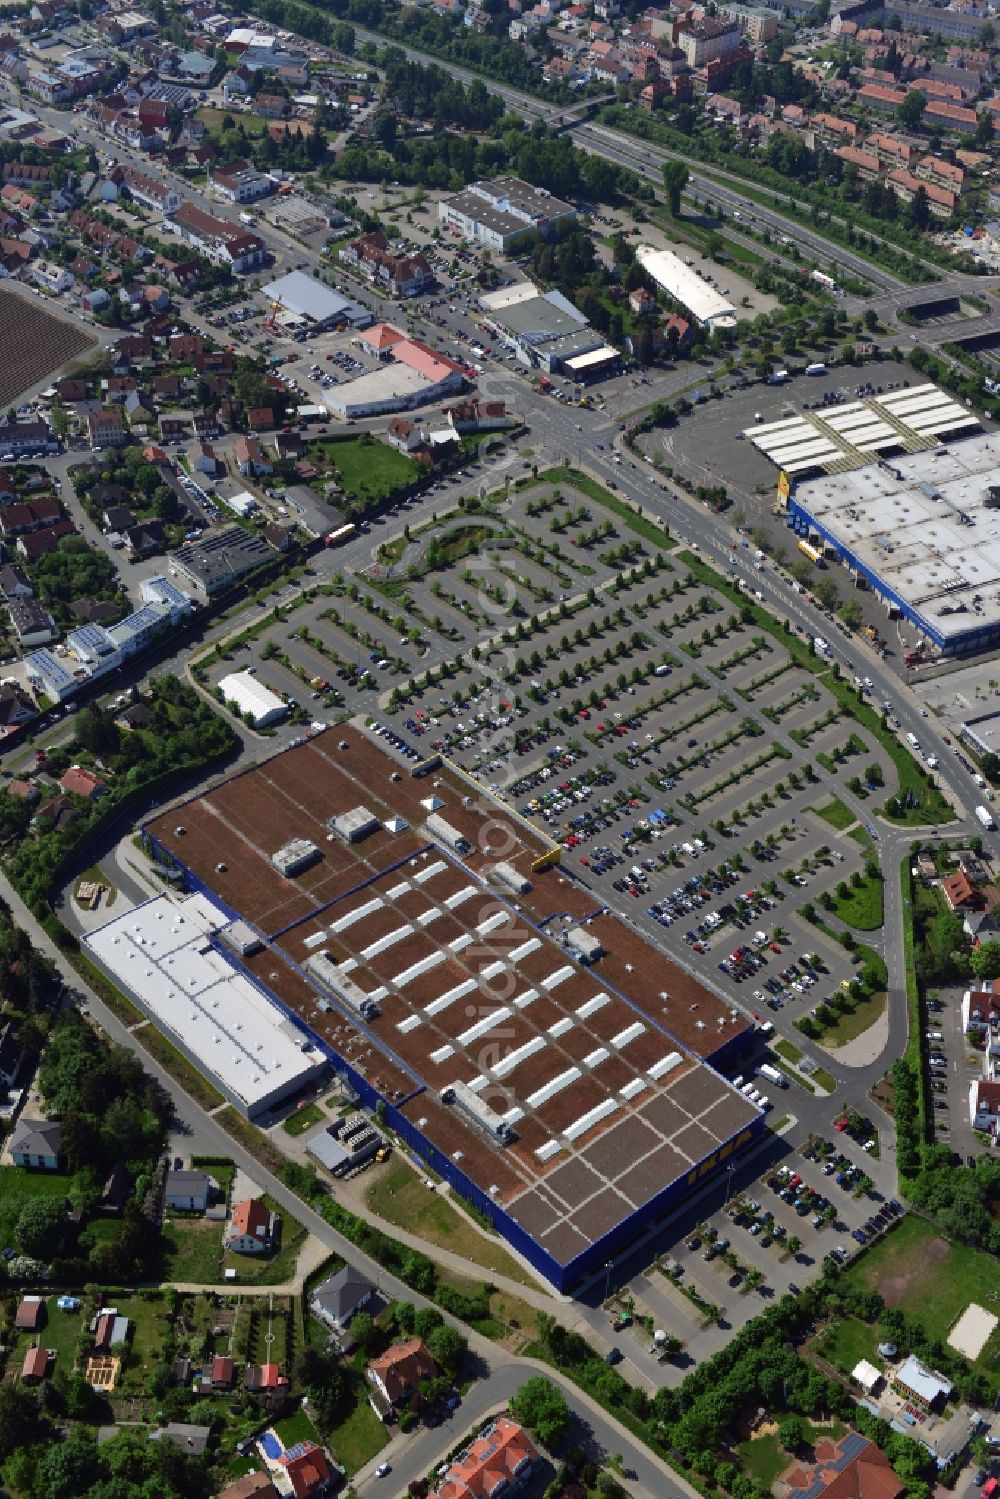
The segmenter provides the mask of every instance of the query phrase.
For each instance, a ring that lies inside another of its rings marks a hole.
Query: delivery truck
[[[977,819],[985,829],[991,830],[995,830],[996,824],[992,813],[986,806],[980,805],[975,808],[975,815]]]
[[[788,1085],[787,1079],[781,1071],[770,1063],[762,1063],[757,1070],[759,1075],[780,1088],[786,1088]]]

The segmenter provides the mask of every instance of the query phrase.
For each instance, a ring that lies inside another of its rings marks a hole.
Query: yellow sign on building
[[[779,474],[777,489],[777,494],[778,500],[781,505],[786,506],[791,493],[791,482],[786,472],[782,469]]]

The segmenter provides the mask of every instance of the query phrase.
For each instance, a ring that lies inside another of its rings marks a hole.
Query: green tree
[[[923,92],[917,89],[909,89],[898,108],[897,116],[900,123],[906,129],[915,129],[919,127],[927,104],[927,97]]]
[[[790,1414],[782,1418],[778,1426],[777,1434],[780,1444],[788,1453],[797,1454],[805,1450],[809,1442],[809,1431],[806,1423],[802,1417],[794,1414]]]
[[[568,1430],[570,1413],[567,1401],[561,1390],[543,1376],[535,1376],[522,1385],[510,1399],[509,1406],[514,1417],[531,1431],[546,1446],[558,1445]]]
[[[441,1369],[453,1377],[462,1366],[467,1350],[467,1341],[456,1329],[446,1323],[433,1330],[427,1340],[427,1348]]]
[[[969,961],[976,977],[987,979],[992,979],[1000,977],[1000,941],[994,939],[984,942],[972,950]]]
[[[18,1218],[15,1233],[17,1241],[24,1252],[40,1260],[48,1260],[62,1247],[67,1231],[67,1205],[65,1199],[37,1197],[29,1199],[24,1205]]]
[[[672,217],[676,218],[680,216],[682,194],[688,183],[690,174],[686,165],[678,160],[667,160],[663,166],[663,183],[669,210]]]

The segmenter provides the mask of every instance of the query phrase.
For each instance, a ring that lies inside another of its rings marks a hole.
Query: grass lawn
[[[836,916],[846,924],[860,931],[873,931],[882,927],[884,918],[883,899],[883,883],[881,879],[864,876],[860,887],[849,884],[850,894],[845,898],[836,898],[834,909]]]
[[[236,1269],[238,1281],[243,1284],[272,1285],[282,1284],[294,1278],[300,1251],[306,1238],[306,1231],[301,1223],[282,1210],[274,1200],[265,1195],[260,1199],[268,1208],[278,1213],[281,1219],[281,1232],[280,1245],[276,1253],[268,1257],[225,1253],[223,1266]]]
[[[794,1463],[797,1459],[781,1447],[776,1434],[766,1434],[744,1442],[738,1450],[745,1471],[765,1492],[769,1492],[779,1474]],[[834,1421],[827,1425],[807,1424],[813,1445],[823,1438],[838,1439],[846,1430],[840,1422]]]
[[[536,1283],[499,1242],[477,1230],[439,1193],[430,1191],[403,1160],[394,1157],[387,1167],[380,1171],[367,1192],[367,1206],[387,1223],[404,1228],[435,1246],[448,1249],[463,1256],[474,1264],[533,1287]]]
[[[341,441],[322,441],[311,455],[318,466],[325,464],[334,470],[340,486],[348,494],[364,500],[380,501],[407,487],[416,480],[419,471],[412,459],[385,444],[361,436]]]
[[[349,1413],[325,1433],[337,1459],[351,1476],[370,1461],[388,1442],[389,1435],[380,1419],[375,1414],[368,1401],[363,1379],[358,1375],[353,1375],[355,1404]]]
[[[223,1224],[196,1219],[174,1219],[164,1223],[161,1237],[164,1249],[163,1280],[170,1282],[201,1284],[217,1284],[222,1282],[222,1246]]]
[[[849,1272],[851,1278],[867,1287],[878,1290],[889,1306],[899,1306],[906,1316],[921,1324],[928,1337],[945,1342],[949,1330],[971,1301],[990,1309],[989,1295],[1000,1283],[1000,1261],[970,1246],[947,1242],[929,1223],[908,1215],[888,1234],[860,1257]],[[996,1331],[973,1366],[1000,1389],[1000,1333]]]
[[[274,1423],[274,1429],[287,1449],[297,1443],[306,1440],[319,1443],[320,1437],[307,1413],[302,1408],[292,1415]]]
[[[297,1137],[319,1124],[325,1123],[325,1115],[315,1103],[310,1103],[298,1110],[282,1122],[282,1129],[291,1136]]]
[[[859,1002],[853,1012],[839,1016],[835,1024],[824,1031],[821,1039],[823,1044],[833,1047],[839,1047],[859,1036],[878,1020],[884,1011],[887,998],[886,992],[879,992]]]
[[[823,806],[811,809],[837,830],[845,830],[857,821],[856,815],[838,798],[833,798],[830,802]]]
[[[191,1158],[192,1169],[204,1169],[218,1184],[223,1200],[228,1201],[235,1173],[235,1167],[232,1161],[227,1159],[214,1157],[195,1156]]]
[[[775,1434],[760,1436],[745,1442],[739,1447],[739,1455],[744,1471],[765,1493],[770,1491],[779,1474],[792,1464],[794,1459],[782,1449]]]
[[[150,1374],[154,1366],[159,1362],[165,1337],[168,1329],[165,1317],[166,1308],[164,1301],[147,1299],[139,1295],[131,1297],[116,1297],[115,1304],[120,1314],[129,1318],[134,1325],[126,1363],[119,1375],[118,1388],[144,1394],[148,1392]]]
[[[14,1230],[22,1208],[28,1200],[41,1197],[64,1199],[75,1178],[67,1174],[42,1171],[35,1172],[11,1165],[0,1167],[0,1248],[8,1246],[17,1247]]]
[[[68,1312],[59,1310],[56,1305],[56,1294],[46,1297],[46,1321],[38,1340],[41,1346],[56,1350],[56,1360],[49,1370],[60,1370],[68,1376],[73,1370],[78,1340],[85,1324],[82,1311]],[[35,1341],[35,1335],[18,1332],[16,1347],[10,1362],[10,1367],[19,1369],[25,1353]]]
[[[853,1317],[843,1317],[818,1335],[811,1345],[813,1351],[842,1372],[849,1375],[861,1360],[867,1360],[879,1368],[884,1368],[884,1361],[876,1354],[879,1337],[877,1329]]]

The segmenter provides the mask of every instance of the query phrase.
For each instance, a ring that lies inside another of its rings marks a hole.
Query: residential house
[[[128,441],[130,434],[128,422],[123,409],[119,407],[106,407],[88,414],[88,434],[91,450],[100,451],[105,447],[121,445]]]
[[[970,1085],[970,1123],[973,1128],[987,1133],[995,1145],[1000,1138],[1000,1081],[981,1078],[973,1081]]]
[[[37,1332],[45,1325],[46,1315],[46,1302],[44,1297],[36,1294],[23,1296],[19,1303],[15,1314],[14,1325],[16,1329],[31,1332]]]
[[[279,1493],[266,1472],[257,1472],[243,1475],[218,1493],[218,1499],[279,1499]]]
[[[159,421],[159,434],[161,443],[176,443],[186,441],[191,438],[191,427],[187,418],[172,416],[160,416]]]
[[[5,539],[39,530],[51,525],[61,518],[60,506],[53,497],[43,495],[33,501],[8,505],[0,510],[0,533]]]
[[[21,557],[30,562],[55,550],[64,537],[76,534],[75,528],[69,518],[59,520],[48,526],[18,537],[16,544],[16,548]]]
[[[203,1367],[201,1379],[201,1388],[203,1392],[207,1389],[213,1392],[226,1392],[232,1389],[235,1376],[235,1367],[234,1360],[228,1356],[216,1355]]]
[[[54,1171],[58,1169],[61,1146],[61,1124],[57,1121],[43,1121],[21,1115],[10,1136],[10,1155],[14,1164],[22,1167]]]
[[[251,1198],[234,1205],[223,1241],[226,1251],[245,1254],[268,1254],[276,1245],[280,1227],[280,1219],[258,1199]]]
[[[195,443],[189,453],[189,460],[194,470],[210,478],[215,478],[225,473],[225,466],[209,443],[203,441]]]
[[[417,1337],[390,1346],[379,1358],[368,1361],[366,1368],[366,1376],[372,1388],[369,1397],[377,1413],[384,1416],[397,1405],[406,1405],[416,1392],[421,1381],[435,1377],[438,1372],[435,1362],[422,1340]]]
[[[185,1211],[203,1212],[208,1208],[211,1192],[211,1182],[206,1172],[199,1170],[169,1170],[166,1175],[164,1198],[165,1207]]]
[[[165,548],[167,537],[163,522],[157,518],[149,518],[129,527],[125,534],[126,545],[133,559],[149,555]]]
[[[246,1390],[253,1394],[270,1394],[287,1388],[289,1382],[287,1377],[281,1373],[279,1365],[272,1363],[247,1366],[244,1381]]]
[[[964,873],[958,871],[942,879],[940,885],[941,891],[951,911],[960,914],[970,911],[982,909],[985,904],[985,900],[981,893],[975,888]]]
[[[277,1467],[283,1471],[284,1477],[295,1499],[307,1499],[321,1491],[325,1491],[333,1476],[326,1454],[320,1446],[310,1440],[303,1440],[286,1449],[277,1460]]]
[[[527,1431],[509,1416],[500,1416],[482,1431],[443,1469],[438,1469],[438,1486],[429,1499],[493,1499],[494,1495],[512,1496],[527,1485],[540,1466],[540,1455]]]
[[[93,772],[87,768],[73,765],[63,774],[58,783],[64,794],[79,796],[89,801],[96,801],[106,794],[106,787],[103,781]]]
[[[134,516],[130,507],[123,503],[113,503],[105,506],[102,515],[102,521],[103,529],[107,532],[123,532],[134,524]]]
[[[15,682],[0,684],[0,732],[12,729],[30,721],[37,714],[37,708],[32,699],[25,689]],[[11,783],[7,782],[7,789],[9,794]]]
[[[12,600],[6,605],[13,631],[17,637],[19,647],[23,650],[47,644],[56,639],[59,632],[52,617],[39,601],[33,598]]]
[[[337,1333],[346,1331],[353,1316],[371,1303],[375,1295],[375,1288],[364,1276],[348,1264],[313,1289],[310,1298],[310,1306],[315,1316]]]
[[[136,703],[122,710],[114,720],[116,726],[124,732],[132,732],[147,727],[153,715],[150,710],[145,704]]]
[[[268,457],[266,457],[260,443],[256,438],[239,436],[236,440],[234,447],[234,454],[240,473],[245,477],[273,473],[273,465]]]
[[[411,453],[423,446],[423,439],[420,430],[414,423],[399,417],[390,420],[382,439],[389,445],[404,453]]]

